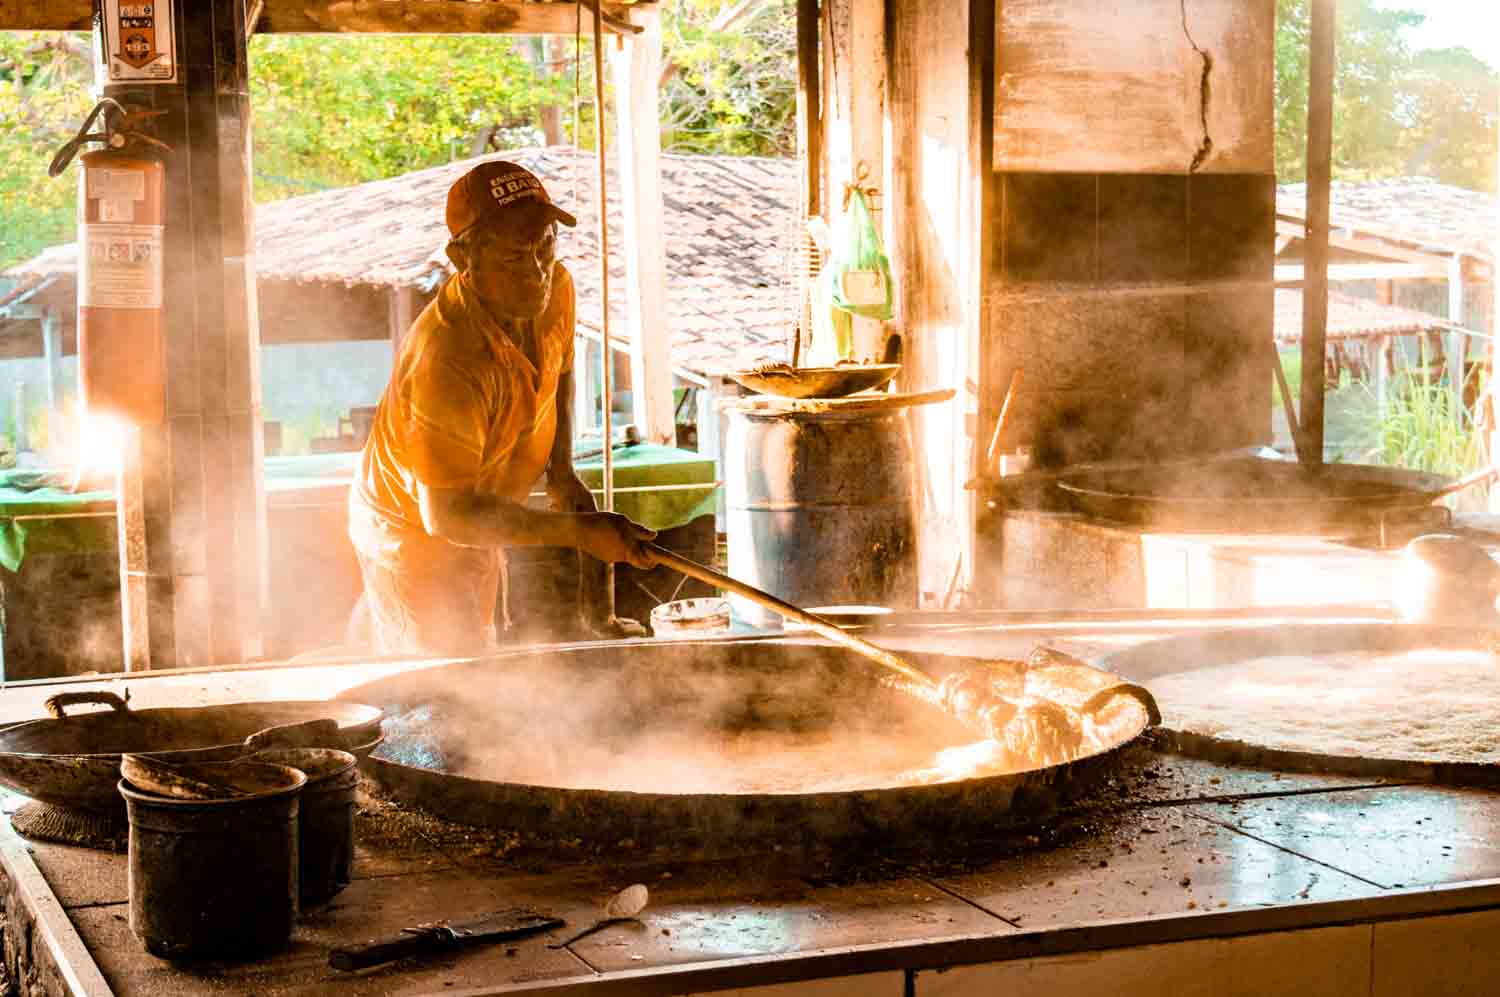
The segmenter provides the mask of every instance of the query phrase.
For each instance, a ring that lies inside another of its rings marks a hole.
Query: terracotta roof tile
[[[667,279],[667,307],[674,366],[698,373],[714,373],[786,357],[792,297],[784,290],[787,242],[796,216],[797,162],[767,158],[663,155],[661,161]],[[595,157],[591,152],[554,147],[516,150],[472,160],[462,160],[396,177],[259,205],[256,210],[256,269],[261,280],[392,286],[430,286],[449,272],[442,250],[448,238],[442,215],[448,188],[462,174],[483,159],[510,159],[541,176],[554,200],[578,215],[578,227],[561,230],[559,253],[575,274],[580,324],[597,331],[600,324],[597,222],[594,193]],[[625,287],[623,204],[613,168],[609,173],[611,338],[629,340]],[[7,297],[15,298],[53,275],[72,275],[77,265],[73,245],[54,247],[5,273],[21,282]]]
[[[1330,290],[1327,326],[1328,340],[1350,339],[1375,336],[1411,334],[1444,327],[1444,320],[1428,314],[1352,296]],[[1301,342],[1303,297],[1301,288],[1278,288],[1275,292],[1275,339],[1281,343]]]
[[[1357,182],[1336,181],[1331,184],[1330,224],[1335,228],[1353,228],[1417,247],[1449,252],[1458,251],[1494,261],[1496,232],[1500,224],[1500,197],[1445,184],[1423,177],[1400,178]],[[1305,218],[1305,183],[1278,186],[1277,213],[1295,219]]]

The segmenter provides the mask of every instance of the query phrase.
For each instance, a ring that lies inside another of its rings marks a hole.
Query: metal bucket
[[[298,794],[308,779],[300,770],[281,766],[286,787],[261,795],[225,800],[190,801],[143,794],[122,779],[118,785],[129,816],[129,914],[131,930],[151,954],[167,959],[248,958],[278,949],[288,942],[298,909]]]
[[[301,793],[298,836],[299,900],[304,908],[324,902],[350,884],[353,867],[355,792],[358,781],[357,759],[351,753],[332,749],[305,748],[268,750],[254,755],[254,760],[298,769],[308,777]]]
[[[916,607],[916,547],[910,450],[902,412],[889,409],[818,412],[783,412],[729,409],[724,464],[730,575],[795,604],[873,604],[900,609]],[[734,611],[744,621],[763,625],[780,619],[761,607],[732,596]]]

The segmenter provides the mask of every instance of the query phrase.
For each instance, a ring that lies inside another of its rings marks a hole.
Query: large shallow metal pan
[[[1116,697],[1105,717],[1103,746],[1066,764],[997,774],[836,791],[780,786],[777,791],[707,792],[685,789],[668,764],[651,783],[616,781],[646,749],[686,731],[709,740],[744,731],[776,731],[817,739],[857,730],[883,738],[914,729],[953,744],[974,744],[974,735],[941,709],[881,684],[879,670],[852,651],[790,639],[578,645],[516,652],[389,677],[345,691],[345,697],[382,706],[388,714],[386,743],[365,762],[366,773],[394,797],[450,819],[562,840],[651,842],[702,853],[721,846],[948,834],[1016,827],[1036,820],[1119,764],[1121,750],[1149,725],[1146,709],[1130,696]],[[581,789],[513,760],[518,756],[569,761],[573,754],[603,745],[623,760],[599,767],[604,778]],[[1080,701],[1117,678],[1080,664],[1042,677],[1057,684],[1059,700],[1075,691]],[[977,662],[951,656],[911,655],[934,676]],[[865,759],[851,753],[847,769],[857,774]]]
[[[1328,536],[1378,531],[1382,516],[1431,505],[1434,493],[1449,483],[1443,476],[1405,469],[1353,464],[1326,464],[1311,466],[1292,461],[1237,456],[1152,464],[1113,464],[1083,465],[1064,471],[1056,482],[1075,508],[1090,516],[1164,532],[1267,533]]]
[[[132,709],[112,692],[85,692],[56,695],[47,702],[53,717],[25,722],[0,731],[0,784],[23,795],[60,806],[111,813],[124,807],[116,789],[122,754],[167,754],[175,760],[220,761],[240,757],[245,738],[267,729],[326,718],[338,722],[338,748],[370,750],[381,735],[381,710],[352,702],[294,701],[247,702],[214,706]],[[106,711],[69,713],[68,707],[88,702],[108,704]]]
[[[828,367],[798,367],[776,365],[734,372],[730,375],[732,379],[751,390],[765,394],[797,399],[840,398],[860,391],[881,387],[891,380],[901,368],[901,364],[879,364],[857,365],[850,364]]]
[[[1107,656],[1098,665],[1146,686],[1168,675],[1263,657],[1285,655],[1314,656],[1358,652],[1395,653],[1426,650],[1492,650],[1500,645],[1500,629],[1392,623],[1311,623],[1230,629],[1187,634],[1145,643]],[[1431,761],[1299,750],[1259,743],[1252,735],[1208,734],[1183,729],[1169,694],[1156,693],[1164,721],[1152,737],[1167,749],[1210,760],[1277,770],[1342,774],[1366,777],[1500,788],[1500,766],[1481,763]],[[1313,711],[1336,711],[1337,703],[1320,701],[1311,689],[1306,708]]]

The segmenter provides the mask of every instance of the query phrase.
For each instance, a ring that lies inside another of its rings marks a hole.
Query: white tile
[[[1382,923],[1374,926],[1374,985],[1371,997],[1490,996],[1500,992],[1500,911],[1490,911]]]
[[[1044,993],[1049,997],[1253,997],[1274,994],[1295,994],[1299,997],[1368,997],[1370,976],[1370,928],[1355,926],[1222,939],[1211,939],[956,968],[946,972],[919,972],[916,983],[916,997],[983,997],[1007,993]]]
[[[693,997],[903,997],[905,978],[903,972],[893,971],[748,988],[718,991]]]
[[[1215,992],[1222,997],[1257,997],[1286,994],[1301,997],[1369,997],[1371,974],[1371,926],[1363,925],[1293,931],[1218,940],[1224,951],[1218,968],[1219,988]]]

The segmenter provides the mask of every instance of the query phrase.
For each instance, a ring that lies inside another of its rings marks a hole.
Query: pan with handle
[[[330,718],[337,724],[339,747],[352,750],[378,742],[383,711],[373,706],[341,701],[266,701],[207,706],[132,709],[121,697],[105,689],[57,694],[46,704],[50,717],[23,722],[0,731],[0,784],[23,795],[56,805],[105,813],[117,813],[124,805],[116,790],[123,754],[153,754],[176,761],[231,761],[246,753],[245,739],[261,731]],[[108,710],[72,713],[72,706],[102,703]]]

